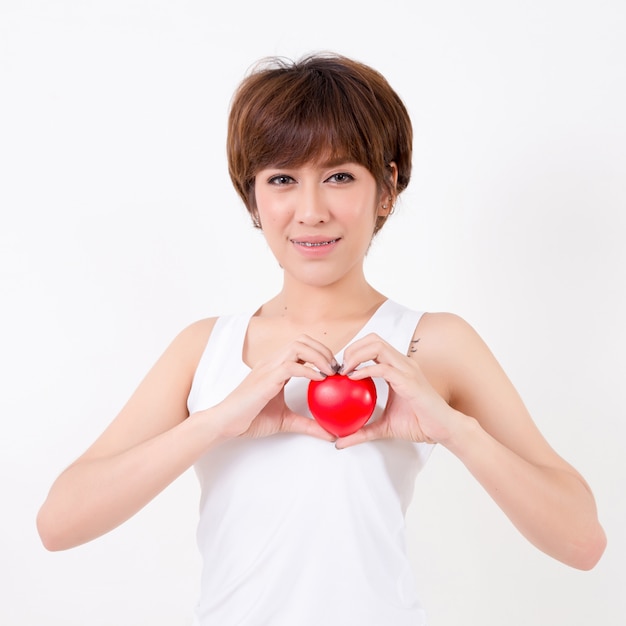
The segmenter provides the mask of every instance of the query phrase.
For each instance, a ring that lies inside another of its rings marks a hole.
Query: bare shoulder
[[[468,322],[455,313],[439,312],[437,313],[424,313],[421,318],[417,326],[418,334],[428,335],[429,340],[447,341],[451,338],[459,339],[465,336],[476,335],[476,332]]]
[[[414,339],[418,340],[419,349],[430,362],[445,364],[447,368],[455,369],[460,368],[465,369],[470,363],[486,365],[486,361],[495,362],[495,358],[486,343],[472,325],[458,315],[451,313],[424,313],[417,327]]]
[[[198,364],[209,339],[216,320],[215,318],[207,318],[191,324],[182,330],[172,341],[149,371],[113,421],[81,458],[85,459],[111,455],[136,445],[170,429],[188,418],[187,400]]]
[[[174,339],[168,348],[172,355],[177,356],[184,361],[188,369],[195,370],[209,339],[217,319],[216,317],[212,317],[199,320],[185,327]]]
[[[418,324],[414,335],[411,349],[430,382],[450,404],[458,392],[470,364],[484,359],[492,360],[493,356],[479,335],[471,325],[461,317],[455,314],[446,312],[424,313]]]
[[[476,418],[480,425],[495,438],[524,458],[547,465],[566,465],[549,446],[537,428],[517,391],[492,352],[473,327],[459,316],[448,313],[424,314],[417,327],[415,338],[419,340],[420,365],[428,378],[433,377],[439,388],[445,389],[445,399],[451,406],[465,414]]]
[[[208,342],[217,318],[206,318],[190,324],[177,334],[166,349],[148,374],[149,379],[152,375],[157,378],[164,377],[177,379],[184,386],[190,386],[197,367]]]
[[[464,342],[481,341],[480,337],[473,327],[465,320],[461,317],[453,313],[445,312],[437,312],[433,313],[424,313],[421,318],[417,327],[416,334],[418,338],[424,337],[429,345],[433,345],[441,347],[453,344],[460,341]]]
[[[433,372],[439,382],[446,390],[446,400],[456,408],[480,418],[485,407],[485,399],[489,397],[506,396],[509,404],[514,403],[520,412],[524,411],[519,398],[511,382],[493,354],[474,327],[461,317],[452,313],[425,313],[416,328],[415,339],[419,339],[420,363],[428,377],[428,372]]]

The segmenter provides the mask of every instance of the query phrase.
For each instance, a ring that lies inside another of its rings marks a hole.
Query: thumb
[[[314,419],[300,415],[287,408],[282,421],[281,428],[281,432],[285,432],[297,434],[302,434],[319,438],[331,442],[337,440],[336,436],[323,429]]]
[[[353,434],[338,438],[335,443],[335,447],[338,449],[343,449],[366,442],[371,441],[388,438],[387,430],[383,420],[378,420],[370,424],[364,426]]]

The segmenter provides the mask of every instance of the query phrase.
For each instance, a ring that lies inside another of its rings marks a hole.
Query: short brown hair
[[[255,213],[254,183],[257,172],[269,166],[283,167],[303,165],[321,158],[344,159],[358,163],[370,171],[381,189],[386,188],[394,200],[408,185],[411,172],[412,142],[412,127],[407,110],[400,98],[380,73],[366,65],[339,55],[329,54],[315,54],[294,62],[279,58],[271,58],[260,63],[242,82],[234,94],[229,115],[227,149],[229,172],[235,188],[250,212]],[[397,183],[393,185],[392,161],[397,165]],[[376,231],[385,223],[383,217],[376,226]]]

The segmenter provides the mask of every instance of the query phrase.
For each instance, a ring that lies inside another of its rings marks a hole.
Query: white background
[[[626,5],[619,0],[329,1],[298,3],[110,0],[106,2],[0,0],[0,312],[1,440],[0,623],[15,626],[176,626],[189,624],[198,584],[199,561],[194,547],[198,486],[190,471],[126,525],[94,543],[63,553],[48,554],[39,544],[33,520],[53,478],[99,434],[179,329],[201,317],[256,307],[280,287],[280,274],[259,233],[254,231],[227,177],[224,146],[227,109],[233,89],[253,62],[269,54],[297,57],[309,51],[334,50],[370,64],[383,72],[406,102],[416,126],[414,177],[396,212],[374,244],[366,266],[371,282],[388,296],[417,309],[455,311],[475,326],[495,352],[553,446],[582,472],[593,487],[610,544],[600,564],[591,572],[577,572],[547,558],[522,539],[459,463],[443,449],[437,449],[419,480],[408,524],[420,592],[434,626],[620,625],[624,623],[625,498],[626,260]]]

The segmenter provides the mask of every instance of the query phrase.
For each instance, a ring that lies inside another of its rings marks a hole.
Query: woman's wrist
[[[443,446],[458,457],[462,457],[464,450],[473,445],[473,442],[482,430],[478,420],[463,413],[455,409],[450,408],[451,414],[450,425],[445,436],[437,441]]]
[[[222,421],[216,413],[216,407],[212,407],[191,414],[187,420],[188,426],[193,432],[193,438],[202,443],[204,448],[203,453],[211,448],[224,442],[233,437],[228,435],[223,427]]]

